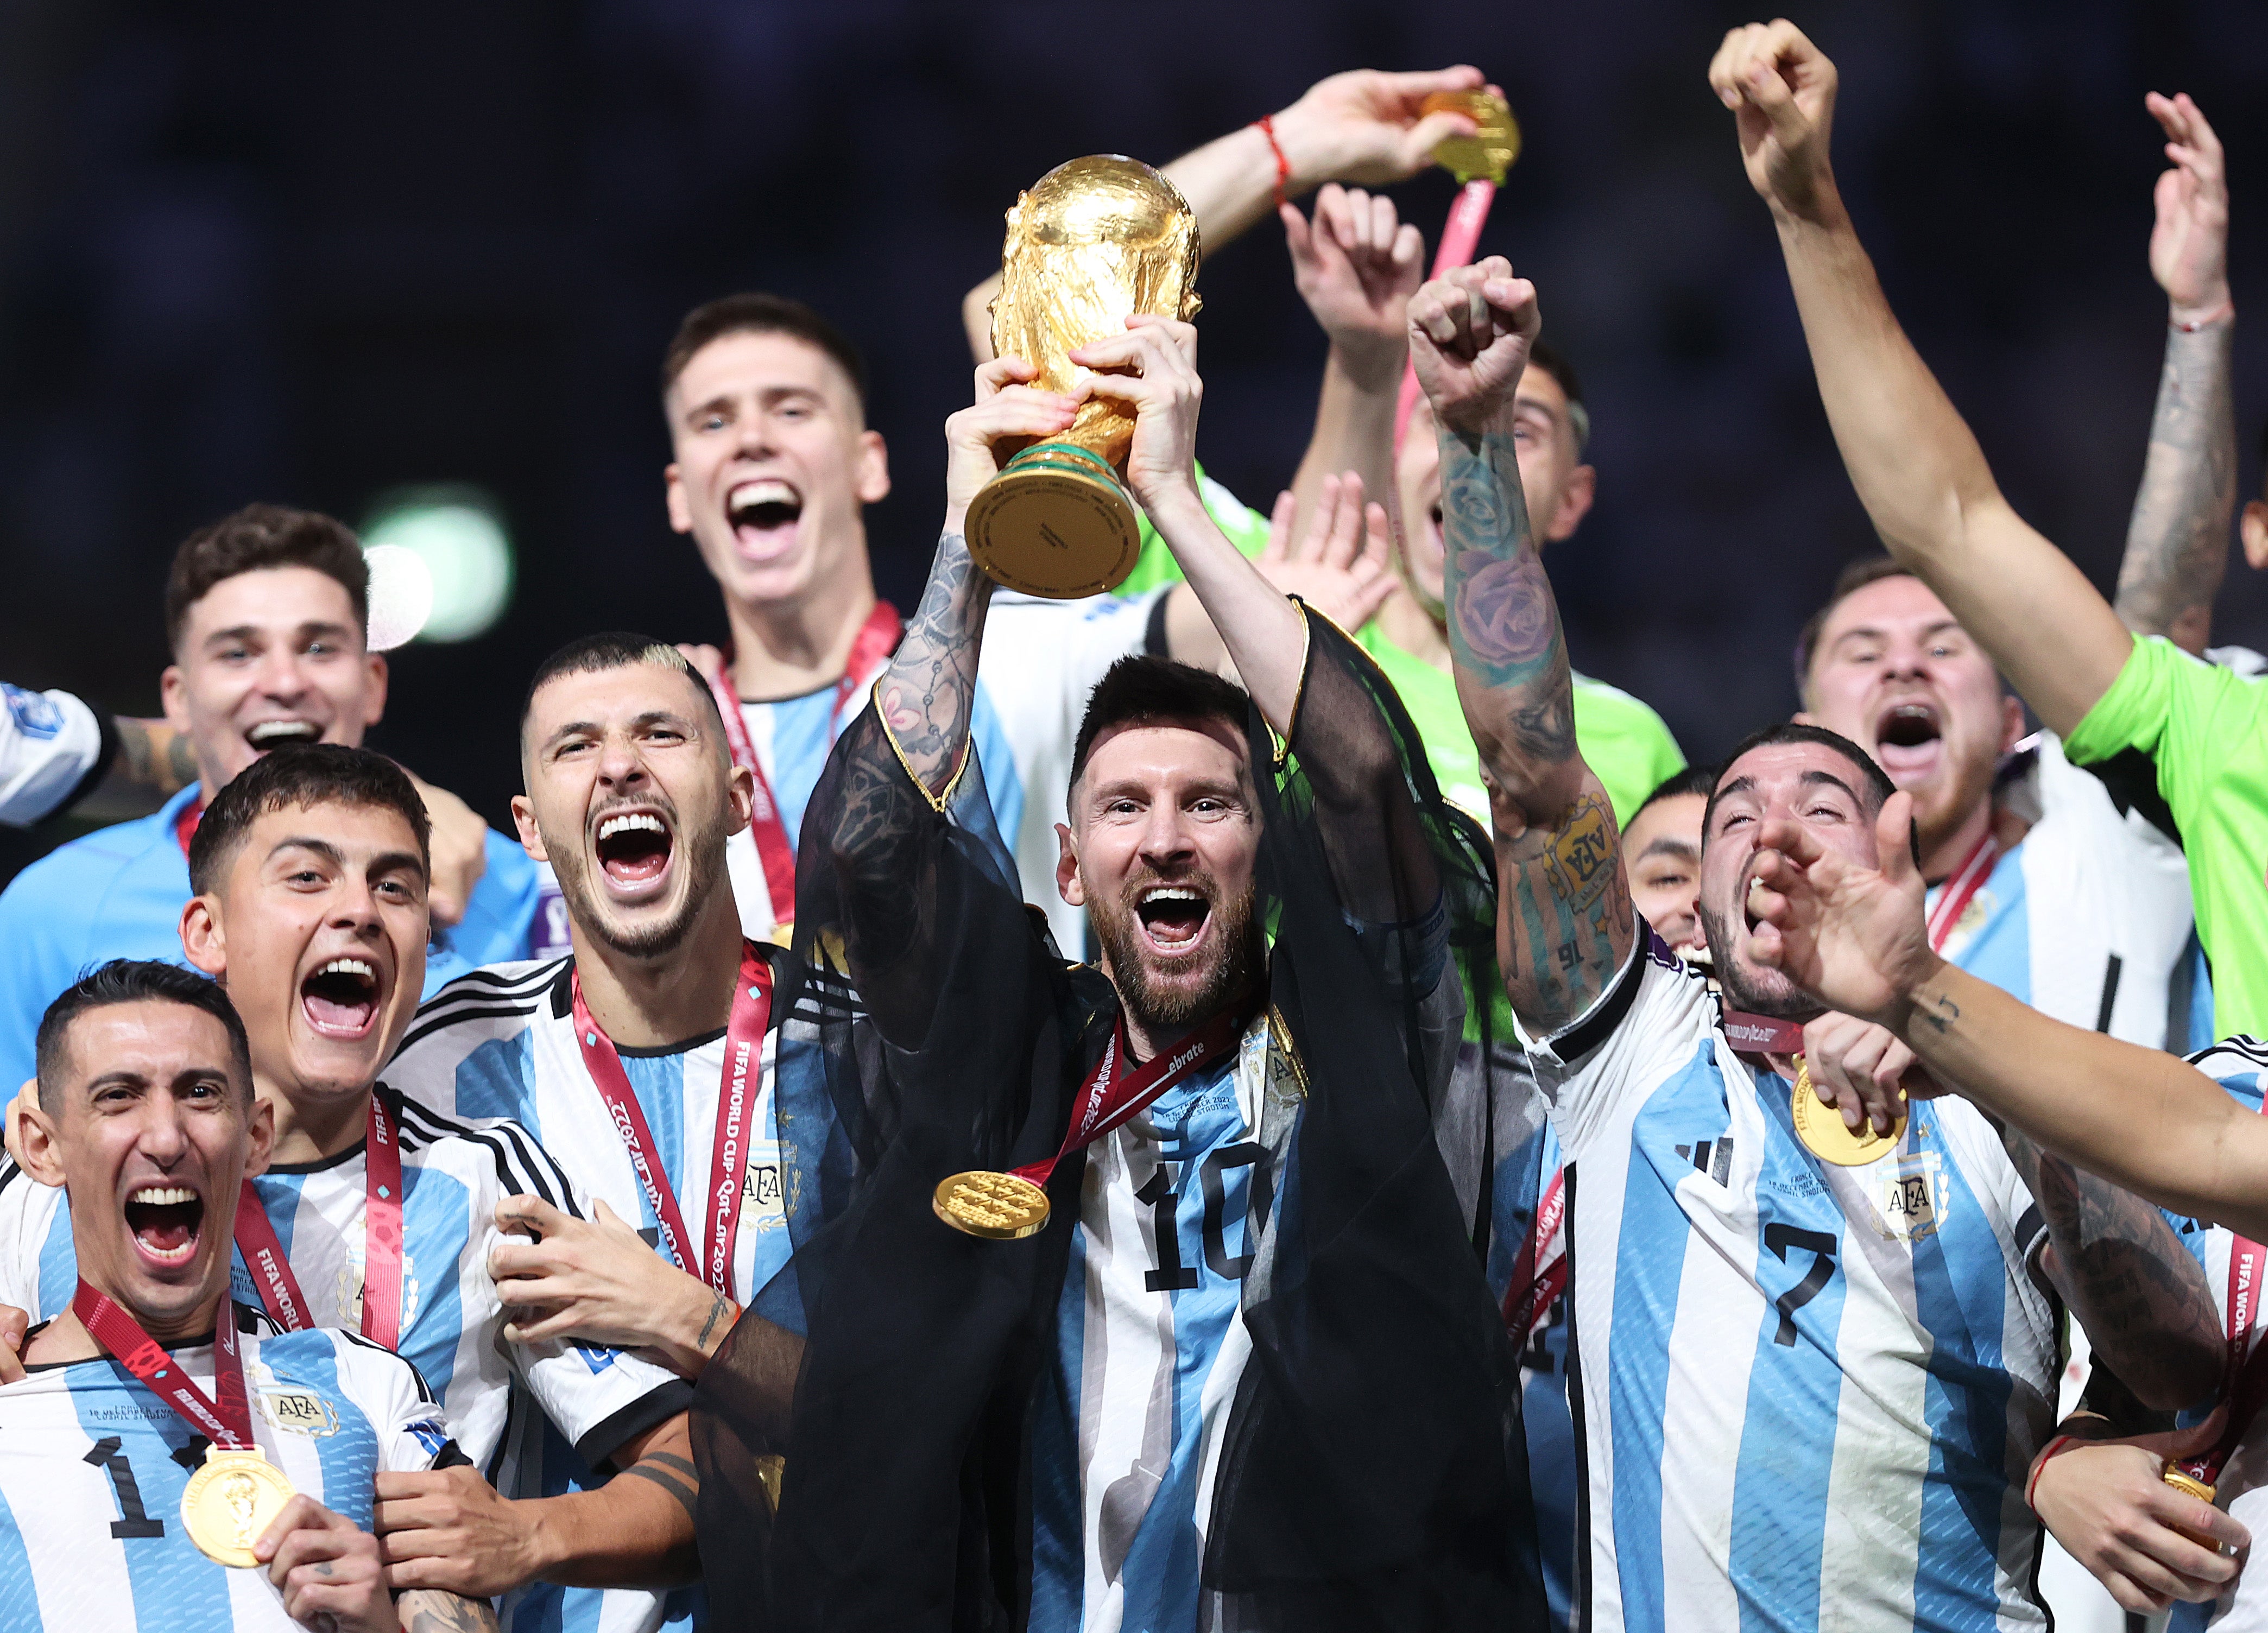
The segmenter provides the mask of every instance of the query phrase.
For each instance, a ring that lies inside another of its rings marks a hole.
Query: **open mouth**
[[[302,980],[300,993],[303,1011],[311,1026],[321,1035],[350,1040],[366,1036],[374,1023],[379,1008],[379,989],[377,967],[371,961],[352,955],[332,959]]]
[[[289,744],[318,742],[321,736],[321,727],[315,723],[296,719],[260,721],[248,727],[244,733],[246,740],[255,751],[263,753]]]
[[[1942,740],[1940,716],[1933,706],[1918,702],[1895,704],[1878,719],[1875,730],[1876,758],[1895,781],[1926,773],[1937,762]]]
[[[622,889],[634,889],[656,883],[668,869],[674,841],[669,825],[659,813],[646,810],[615,812],[600,820],[595,836],[595,855],[600,871],[612,884]]]
[[[1187,952],[1200,940],[1211,918],[1211,899],[1195,888],[1175,886],[1154,886],[1145,890],[1136,904],[1135,914],[1145,938],[1154,951],[1170,955]]]
[[[194,1190],[183,1186],[140,1186],[129,1195],[124,1207],[125,1221],[137,1247],[146,1258],[160,1265],[180,1265],[194,1258],[200,1239],[204,1212],[202,1199]]]
[[[792,484],[773,477],[740,482],[728,492],[725,504],[726,518],[741,548],[753,554],[766,555],[775,553],[792,540],[803,507],[802,497]]]

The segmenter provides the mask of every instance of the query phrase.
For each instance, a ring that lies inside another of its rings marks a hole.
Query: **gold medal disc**
[[[1033,1235],[1044,1226],[1049,1215],[1049,1203],[1043,1188],[1017,1174],[983,1171],[968,1171],[953,1175],[939,1183],[933,1195],[933,1210],[943,1222],[963,1233],[985,1239],[1014,1240]]]
[[[1876,1133],[1870,1118],[1855,1133],[1845,1125],[1839,1108],[1823,1105],[1814,1092],[1807,1067],[1800,1061],[1790,1102],[1793,1128],[1806,1147],[1822,1161],[1840,1166],[1859,1166],[1873,1163],[1895,1150],[1907,1127],[1907,1114],[1901,1109],[1889,1136]]]
[[[2216,1489],[2187,1475],[2169,1463],[2162,1471],[2162,1480],[2169,1487],[2196,1497],[2209,1505],[2214,1504]],[[2212,1553],[2219,1555],[2227,1551],[2218,1539],[2176,1526],[2169,1527],[2178,1534]]]
[[[204,1465],[189,1479],[182,1498],[181,1519],[189,1538],[207,1556],[225,1566],[249,1569],[259,1564],[252,1548],[291,1499],[295,1492],[286,1475],[258,1452],[215,1449],[209,1451]]]

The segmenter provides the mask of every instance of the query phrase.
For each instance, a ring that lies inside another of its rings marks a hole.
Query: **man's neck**
[[[1938,835],[1921,835],[1923,877],[1933,886],[1941,883],[1960,868],[1985,835],[1995,828],[1996,806],[1989,796],[1979,800],[1955,822]]]
[[[41,1365],[65,1364],[94,1358],[107,1353],[73,1310],[67,1308],[26,1344],[22,1357],[26,1364]],[[189,1340],[206,1338],[215,1331],[228,1290],[225,1281],[183,1318],[169,1322],[127,1310],[146,1335],[161,1348],[170,1350]]]
[[[1445,672],[1451,668],[1451,651],[1445,628],[1434,621],[1410,591],[1405,588],[1396,590],[1384,604],[1377,616],[1380,627],[1386,638],[1402,650]]]
[[[795,600],[747,604],[728,595],[726,608],[733,644],[733,680],[736,694],[744,700],[761,701],[798,696],[838,681],[847,669],[852,646],[877,600],[862,541],[860,547],[829,579]]]
[[[295,1166],[325,1161],[352,1149],[365,1137],[369,1122],[370,1085],[357,1092],[314,1092],[254,1067],[255,1094],[272,1107],[276,1135],[269,1159],[278,1165]]]
[[[743,942],[733,899],[720,881],[689,933],[670,952],[636,959],[612,949],[576,923],[570,928],[584,1000],[593,1018],[617,1047],[648,1048],[669,1047],[725,1027],[730,1020]]]

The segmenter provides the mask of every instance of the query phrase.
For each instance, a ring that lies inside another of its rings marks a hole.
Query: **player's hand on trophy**
[[[1830,1010],[1805,1025],[1803,1052],[1812,1088],[1821,1103],[1838,1110],[1846,1126],[1855,1133],[1867,1122],[1885,1138],[1893,1133],[1906,1100],[1935,1098],[1945,1091],[1918,1062],[1911,1049],[1881,1025]]]
[[[1531,348],[1542,327],[1535,284],[1513,276],[1509,261],[1493,255],[1425,283],[1410,301],[1408,332],[1412,366],[1440,424],[1475,436],[1485,429],[1495,416],[1510,409]]]
[[[1911,849],[1912,796],[1898,791],[1886,802],[1875,823],[1879,870],[1830,850],[1801,822],[1777,818],[1761,828],[1743,906],[1747,926],[1740,934],[1746,955],[1764,967],[1777,968],[1826,1006],[1900,1030],[1912,994],[1942,963],[1927,941],[1923,908],[1925,886]]]
[[[1094,372],[1087,377],[1092,394],[1116,402],[1133,415],[1137,424],[1125,466],[1126,484],[1154,522],[1160,507],[1179,501],[1199,504],[1195,477],[1195,439],[1204,387],[1195,364],[1197,330],[1190,323],[1139,313],[1127,319],[1127,332],[1070,351],[1070,361]]]
[[[1352,472],[1322,478],[1314,511],[1304,536],[1293,541],[1294,495],[1287,489],[1276,500],[1268,542],[1256,563],[1262,575],[1287,595],[1296,595],[1347,631],[1359,630],[1373,618],[1398,582],[1391,570],[1390,526],[1385,508],[1375,502],[1365,506],[1361,476]]]
[[[2174,166],[2159,176],[2154,191],[2155,220],[2148,247],[2152,276],[2169,296],[2170,319],[2176,323],[2216,319],[2231,302],[2225,261],[2230,212],[2221,143],[2200,109],[2186,92],[2169,99],[2153,92],[2146,97],[2146,107],[2161,125],[2167,138],[2164,152]]]
[[[2030,1504],[2058,1542],[2102,1583],[2123,1609],[2143,1615],[2161,1611],[2176,1600],[2203,1603],[2215,1600],[2238,1573],[2250,1538],[2245,1526],[2215,1506],[2168,1484],[2161,1476],[2169,1459],[2193,1456],[2209,1449],[2223,1431],[2226,1411],[2216,1411],[2207,1422],[2187,1431],[2099,1441],[2078,1440],[2048,1447],[2036,1461],[2030,1486]],[[2224,1552],[2201,1545],[2184,1532],[2208,1538]]]
[[[603,1201],[594,1203],[592,1219],[577,1218],[532,1195],[519,1195],[499,1202],[495,1217],[502,1235],[490,1248],[489,1269],[501,1300],[515,1313],[504,1329],[507,1341],[526,1343],[573,1338],[615,1347],[644,1350],[689,1378],[697,1373],[737,1313],[702,1282],[669,1264]]]
[[[1743,161],[1752,185],[1778,214],[1813,220],[1840,210],[1830,157],[1830,133],[1837,84],[1836,66],[1793,24],[1783,19],[1729,31],[1709,66],[1710,85],[1725,107],[1734,111]]]
[[[1329,180],[1375,187],[1405,180],[1430,164],[1433,149],[1449,137],[1470,135],[1476,127],[1463,114],[1422,112],[1425,98],[1436,92],[1472,90],[1483,86],[1484,77],[1476,67],[1459,66],[1439,70],[1399,73],[1360,69],[1333,75],[1314,84],[1292,106],[1272,116],[1271,126],[1292,173],[1291,188],[1298,191]]]
[[[438,926],[453,926],[462,921],[474,890],[486,870],[487,823],[459,797],[409,772],[410,779],[426,808],[431,824],[431,876],[427,897],[431,918]]]
[[[1038,375],[1038,367],[1021,357],[1006,357],[983,364],[975,371],[975,397],[971,406],[950,416],[945,424],[947,452],[946,532],[960,532],[971,501],[1012,455],[1034,440],[1057,435],[1069,428],[1084,397],[1050,392],[1027,384]]]
[[[305,1627],[336,1629],[338,1633],[396,1633],[401,1626],[380,1561],[378,1538],[303,1493],[295,1495],[254,1546],[254,1556],[266,1564],[270,1582],[280,1591],[285,1613]]]
[[[1407,305],[1423,279],[1423,237],[1414,225],[1399,221],[1392,198],[1329,183],[1316,195],[1313,222],[1288,202],[1279,209],[1300,293],[1348,368],[1362,380],[1389,387],[1396,382],[1406,354]]]

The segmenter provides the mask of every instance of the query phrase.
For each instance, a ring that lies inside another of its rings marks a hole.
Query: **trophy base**
[[[973,499],[966,519],[966,539],[973,559],[996,582],[1013,591],[1047,599],[1078,599],[1113,590],[1132,572],[1140,552],[1139,523],[1136,509],[1108,464],[1086,448],[1061,442],[1039,444],[1016,455]]]

